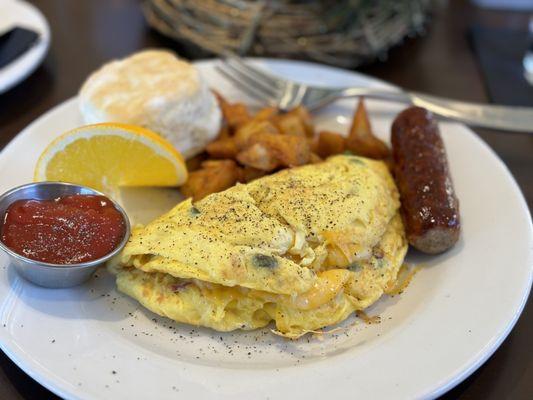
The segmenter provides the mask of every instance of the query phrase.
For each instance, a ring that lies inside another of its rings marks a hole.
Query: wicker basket
[[[308,59],[344,67],[354,67],[377,58],[384,59],[389,48],[403,40],[407,36],[422,33],[431,0],[354,0],[332,1],[321,0],[309,1],[269,0],[262,1],[240,0],[149,0],[144,3],[145,15],[150,25],[160,32],[181,42],[191,44],[212,54],[221,55],[232,52],[242,55],[288,58],[293,59]]]

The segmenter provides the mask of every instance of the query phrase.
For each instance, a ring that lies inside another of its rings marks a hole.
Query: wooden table
[[[139,0],[102,0],[80,1],[39,0],[34,2],[45,14],[52,28],[52,47],[44,63],[27,81],[0,97],[0,149],[29,123],[54,106],[75,95],[88,74],[109,59],[123,56],[148,46],[169,47],[182,54],[183,48],[153,32],[146,26],[139,8]],[[467,28],[475,22],[490,26],[526,27],[527,15],[510,12],[477,10],[466,0],[439,1],[426,37],[408,40],[405,44],[393,50],[387,62],[374,64],[360,69],[365,73],[381,78],[408,89],[477,102],[488,102],[487,95],[477,64],[466,37]],[[468,379],[443,397],[447,399],[520,399],[533,398],[533,361],[531,339],[533,335],[533,305],[531,299],[516,326],[504,343],[488,361]],[[533,209],[533,135],[513,135],[476,130],[504,161],[514,175],[527,199],[530,209]],[[36,399],[56,397],[34,381],[0,352],[0,399]]]

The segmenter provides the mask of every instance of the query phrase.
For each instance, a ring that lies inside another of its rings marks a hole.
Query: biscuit
[[[80,90],[80,109],[86,124],[105,122],[118,122],[143,126],[159,134],[169,140],[187,159],[203,151],[206,145],[216,137],[220,128],[221,120],[221,112],[215,97],[195,67],[191,64],[176,57],[173,53],[162,50],[145,50],[120,60],[113,61],[103,66],[89,77]]]

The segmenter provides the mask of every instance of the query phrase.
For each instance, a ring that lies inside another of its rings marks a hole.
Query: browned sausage
[[[391,140],[395,166],[394,171],[402,202],[402,212],[404,219],[408,241],[414,247],[423,252],[433,254],[443,252],[451,247],[457,242],[460,232],[459,202],[455,194],[450,174],[444,145],[439,132],[437,124],[430,112],[423,108],[417,107],[410,107],[399,114],[393,123]]]

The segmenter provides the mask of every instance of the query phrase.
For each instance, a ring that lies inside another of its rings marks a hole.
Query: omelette
[[[338,155],[320,163],[285,170],[211,195],[193,204],[190,199],[181,202],[170,211],[147,225],[134,230],[118,261],[110,270],[115,273],[118,289],[137,300],[151,311],[179,322],[225,331],[257,329],[274,322],[277,333],[292,338],[341,322],[355,311],[365,309],[394,287],[407,249],[404,228],[399,213],[399,193],[384,162],[348,155]]]

